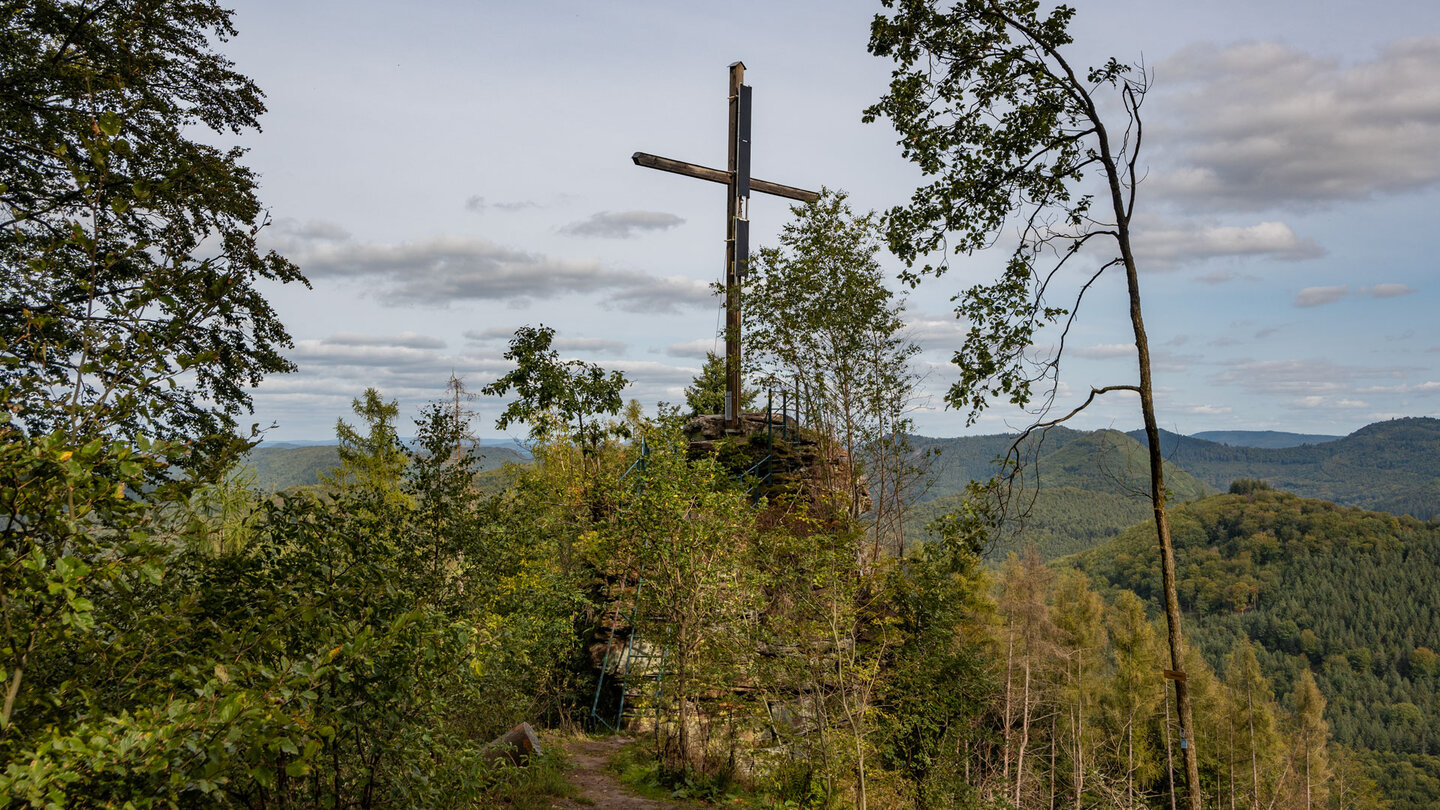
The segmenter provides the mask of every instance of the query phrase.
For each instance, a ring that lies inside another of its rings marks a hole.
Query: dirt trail
[[[571,781],[580,788],[579,798],[584,801],[565,800],[553,805],[558,810],[579,810],[583,808],[593,808],[617,810],[671,810],[695,806],[688,803],[654,800],[638,796],[620,782],[614,774],[606,770],[607,763],[623,746],[632,741],[628,738],[613,736],[599,739],[576,739],[563,744],[572,761],[572,768],[567,774]]]

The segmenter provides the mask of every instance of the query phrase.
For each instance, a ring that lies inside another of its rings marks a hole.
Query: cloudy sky
[[[724,187],[631,165],[634,150],[724,166],[727,64],[742,59],[754,92],[754,176],[795,186],[843,188],[860,209],[884,209],[906,199],[920,178],[900,157],[888,124],[861,124],[861,110],[885,91],[891,64],[866,54],[868,26],[879,2],[808,0],[727,3],[431,1],[408,3],[249,0],[236,13],[240,34],[223,48],[269,95],[263,132],[242,137],[273,221],[264,238],[302,267],[314,289],[275,288],[271,296],[293,335],[298,373],[269,380],[256,392],[256,419],[279,424],[270,439],[327,439],[353,397],[372,385],[413,413],[440,394],[452,371],[476,389],[505,372],[505,341],[520,324],[553,326],[561,353],[625,372],[640,402],[677,401],[715,340],[721,314],[708,288],[723,266]],[[1078,0],[1074,62],[1143,61],[1153,72],[1136,232],[1162,424],[1172,430],[1267,429],[1343,434],[1381,418],[1440,415],[1440,295],[1432,240],[1440,207],[1440,5],[1430,0],[1355,1]],[[933,401],[916,419],[927,435],[996,432],[1024,424],[1024,414],[997,409],[972,427],[939,401],[954,373],[947,361],[963,330],[950,311],[950,296],[1004,264],[1004,256],[981,254],[912,292],[908,309]],[[1070,340],[1063,395],[1133,379],[1135,363],[1121,287],[1114,282],[1090,299]],[[752,243],[769,244],[789,216],[788,201],[756,195],[751,203]],[[1076,426],[1130,429],[1140,422],[1133,401],[1117,400],[1092,409]],[[502,404],[477,402],[487,431]]]

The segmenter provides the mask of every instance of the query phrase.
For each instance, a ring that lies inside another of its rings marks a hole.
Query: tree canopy
[[[629,383],[619,371],[606,371],[598,365],[577,360],[563,361],[551,346],[555,330],[542,324],[538,327],[522,326],[517,330],[504,357],[514,362],[516,367],[495,381],[483,387],[481,392],[493,396],[504,396],[513,391],[516,397],[496,421],[496,427],[502,430],[517,422],[529,423],[531,439],[538,440],[548,436],[558,424],[562,426],[572,423],[576,442],[589,447],[597,446],[605,431],[597,417],[603,414],[616,415],[624,405],[621,393]]]
[[[231,134],[256,129],[264,107],[260,90],[215,49],[234,33],[230,12],[207,0],[172,5],[130,0],[79,2],[23,0],[0,5],[0,229],[0,383],[24,425],[39,430],[82,423],[165,437],[196,437],[226,433],[250,403],[249,389],[265,375],[293,368],[280,352],[290,339],[256,285],[257,280],[304,281],[295,265],[256,244],[266,219],[257,198],[255,174],[241,163],[242,149],[220,149],[199,140],[195,129]]]

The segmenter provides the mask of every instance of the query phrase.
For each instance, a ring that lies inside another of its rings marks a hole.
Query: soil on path
[[[621,735],[596,739],[579,738],[565,743],[564,748],[570,755],[572,766],[566,776],[581,790],[576,799],[563,800],[553,806],[559,810],[579,810],[583,808],[593,808],[617,810],[673,810],[695,806],[690,803],[649,799],[637,795],[622,783],[606,767],[613,756],[632,740]]]

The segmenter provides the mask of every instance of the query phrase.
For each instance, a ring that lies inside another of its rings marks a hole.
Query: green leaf
[[[310,764],[304,761],[297,760],[291,762],[286,765],[286,774],[292,777],[301,777],[309,773],[311,769]]]
[[[100,114],[97,119],[98,126],[102,133],[109,137],[113,138],[119,134],[123,125],[123,119],[116,113],[107,111]]]

